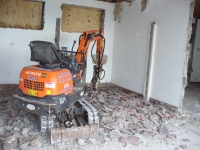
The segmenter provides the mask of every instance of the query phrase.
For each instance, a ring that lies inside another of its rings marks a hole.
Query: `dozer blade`
[[[74,140],[78,139],[95,138],[98,136],[98,131],[99,125],[98,127],[99,119],[98,114],[96,109],[88,102],[83,98],[81,98],[81,99],[77,101],[82,107],[82,111],[81,111],[83,114],[83,111],[87,112],[87,121],[88,121],[86,126],[82,126],[69,128],[54,128],[50,129],[50,138],[51,144],[53,144],[61,142],[71,143]]]
[[[51,144],[53,144],[63,142],[70,143],[75,140],[78,139],[95,138],[98,136],[98,124],[91,124],[93,125],[77,127],[73,128],[58,128],[50,129],[50,138]]]

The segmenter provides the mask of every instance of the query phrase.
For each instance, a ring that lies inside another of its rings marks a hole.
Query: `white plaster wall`
[[[200,19],[198,19],[196,33],[194,45],[193,59],[192,66],[193,72],[191,74],[190,81],[193,82],[200,82]]]
[[[147,62],[150,28],[151,22],[157,21],[156,39],[153,69],[153,75],[150,97],[157,100],[163,101],[175,106],[179,106],[181,91],[183,72],[186,43],[186,35],[189,18],[190,0],[150,0],[150,3],[145,11],[141,13],[141,0],[136,0],[132,7],[130,7],[124,3],[123,10],[121,17],[121,23],[116,23],[115,28],[114,50],[113,55],[112,80],[113,83],[126,88],[142,94],[144,90],[145,76]]]
[[[105,3],[92,0],[50,0],[45,0],[45,22],[43,30],[27,30],[6,28],[0,28],[0,84],[6,83],[10,84],[11,83],[18,83],[19,74],[23,66],[31,65],[37,62],[30,62],[30,50],[28,45],[30,41],[35,40],[40,40],[49,41],[54,43],[55,35],[56,18],[62,18],[62,12],[60,7],[63,3],[68,4],[72,4],[93,7],[105,9],[105,24],[104,28],[105,32],[106,44],[105,54],[108,55],[108,59],[107,64],[103,67],[106,71],[106,76],[102,82],[111,82],[111,78],[112,58],[113,51],[114,29],[115,23],[113,20],[113,14],[114,4]],[[74,40],[78,41],[80,33],[74,33],[60,32],[60,46],[67,46],[70,50]],[[86,82],[90,82],[92,77],[92,73],[93,67],[91,59],[89,55],[88,60],[88,66],[86,78]],[[74,49],[75,51],[77,48],[77,43]]]

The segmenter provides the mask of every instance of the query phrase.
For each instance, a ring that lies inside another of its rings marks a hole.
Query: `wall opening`
[[[42,30],[44,25],[44,7],[45,3],[43,2],[37,2],[18,0],[0,0],[0,27],[7,28],[16,28],[27,29],[38,30]]]
[[[102,9],[94,8],[90,7],[86,7],[74,5],[63,4],[61,7],[62,11],[62,19],[61,30],[64,32],[77,32],[81,33],[85,31],[94,30],[98,30],[104,28],[104,19],[105,11]]]

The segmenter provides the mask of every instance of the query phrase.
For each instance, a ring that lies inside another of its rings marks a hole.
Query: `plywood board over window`
[[[9,28],[18,28],[27,29],[42,30],[43,28],[43,15],[44,3],[42,2],[34,2],[19,0],[0,0],[0,27]]]
[[[98,30],[102,28],[103,28],[104,20],[104,10],[95,8],[72,5],[64,4],[61,6],[62,12],[62,19],[61,30],[64,32],[82,32],[92,30]]]

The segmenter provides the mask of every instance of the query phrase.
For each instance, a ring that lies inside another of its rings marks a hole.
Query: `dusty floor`
[[[0,150],[2,149],[11,150],[13,145],[15,150],[21,149],[24,150],[30,149],[31,150],[53,150],[57,149],[64,150],[116,150],[123,149],[130,150],[128,149],[143,150],[183,150],[181,149],[190,150],[200,150],[200,86],[188,86],[186,89],[186,95],[184,99],[184,103],[183,114],[180,116],[166,110],[160,106],[155,106],[147,102],[142,101],[140,97],[131,93],[127,93],[112,85],[104,87],[101,87],[98,94],[94,94],[91,99],[91,93],[87,93],[85,97],[87,101],[92,101],[94,106],[97,108],[101,121],[98,139],[91,139],[75,141],[70,144],[62,143],[50,145],[48,134],[41,134],[39,131],[37,116],[20,110],[13,109],[12,94],[15,93],[15,89],[0,89]]]

